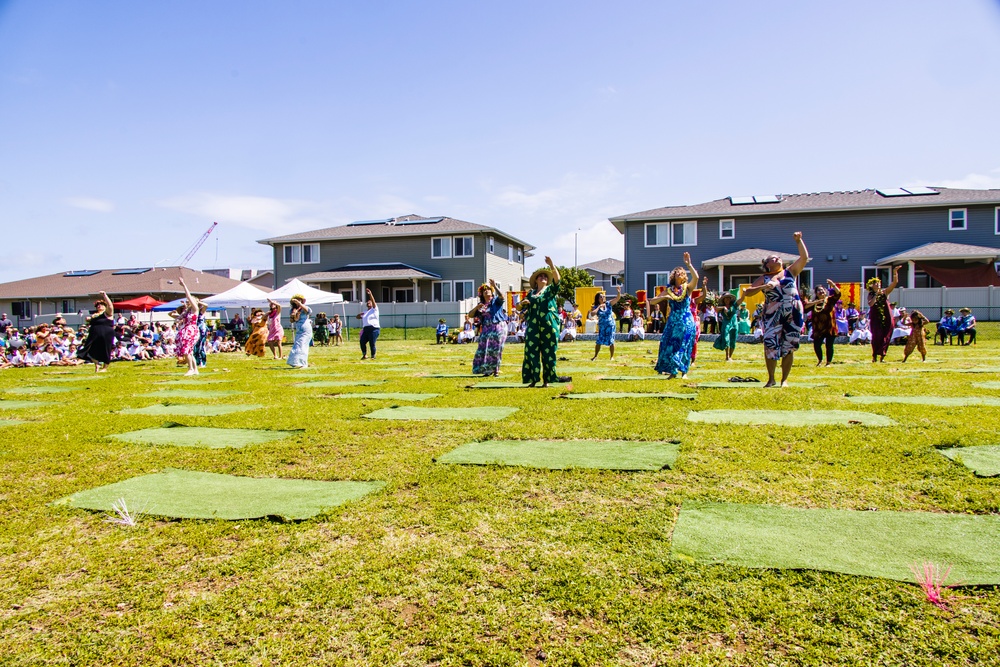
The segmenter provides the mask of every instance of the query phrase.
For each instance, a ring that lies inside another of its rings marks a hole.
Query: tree
[[[557,269],[560,275],[560,287],[559,296],[564,301],[568,301],[572,303],[576,301],[575,291],[577,287],[588,287],[593,286],[593,277],[585,270],[573,267],[568,267],[558,266]]]

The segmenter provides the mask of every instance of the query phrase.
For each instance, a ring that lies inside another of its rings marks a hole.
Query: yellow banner
[[[589,286],[590,287],[577,287],[575,290],[575,301],[585,320],[589,312],[593,307],[595,296],[606,291],[602,288]]]

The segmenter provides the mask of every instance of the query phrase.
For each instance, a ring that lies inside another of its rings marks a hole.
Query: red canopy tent
[[[112,305],[115,310],[149,312],[154,308],[165,303],[155,299],[147,295],[134,298],[130,300],[114,303]]]

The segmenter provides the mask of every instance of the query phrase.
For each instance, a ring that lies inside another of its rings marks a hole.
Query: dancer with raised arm
[[[676,267],[670,274],[667,289],[662,295],[649,300],[650,306],[656,306],[662,302],[666,302],[669,308],[660,341],[657,363],[654,369],[661,374],[668,374],[672,380],[679,374],[685,379],[690,367],[697,329],[691,307],[691,296],[699,277],[691,262],[690,254],[685,252],[683,256],[687,270],[683,267]]]
[[[751,296],[759,292],[764,292],[765,302],[762,316],[763,340],[768,380],[764,387],[776,387],[775,374],[777,363],[781,360],[781,387],[787,387],[787,380],[793,365],[794,352],[798,349],[804,320],[803,307],[796,281],[798,276],[809,261],[809,256],[800,231],[792,234],[798,248],[799,256],[788,268],[784,267],[780,257],[772,255],[763,259],[762,264],[764,274],[744,291],[744,296]]]
[[[282,308],[280,304],[268,298],[269,310],[267,317],[267,336],[266,345],[272,352],[274,359],[283,359],[282,346],[284,335],[284,331],[281,322],[281,314]]]
[[[615,334],[615,324],[613,307],[622,297],[621,287],[617,286],[617,296],[608,303],[605,293],[601,292],[596,295],[593,306],[588,315],[588,319],[596,314],[598,321],[598,330],[594,354],[591,361],[596,360],[602,345],[609,347],[610,355],[610,360],[614,360],[615,344],[614,338]]]
[[[743,305],[743,299],[742,294],[738,299],[731,292],[724,292],[719,299],[719,304],[717,309],[719,334],[713,345],[714,348],[724,351],[726,361],[732,361],[738,336],[739,323],[738,316],[739,307]]]
[[[478,317],[481,323],[481,330],[477,349],[473,361],[473,374],[487,376],[499,376],[503,350],[507,337],[507,317],[505,309],[505,296],[496,282],[491,278],[488,284],[482,284],[478,289],[479,303],[468,313],[469,319]]]
[[[199,337],[198,324],[198,317],[200,306],[200,301],[192,295],[183,278],[178,281],[185,291],[186,299],[179,310],[176,354],[178,359],[186,362],[188,367],[186,376],[198,374],[198,368],[194,350]]]
[[[253,308],[249,318],[249,323],[251,330],[244,347],[246,356],[253,355],[262,358],[265,356],[265,348],[267,337],[267,317],[263,311],[257,308]]]
[[[362,360],[368,358],[368,348],[370,345],[371,357],[374,360],[376,356],[376,344],[380,331],[379,310],[373,294],[370,289],[366,289],[366,312],[357,314],[357,319],[362,320],[362,331],[360,337],[360,345],[362,353]]]
[[[888,287],[883,289],[879,278],[873,277],[866,284],[868,291],[867,300],[869,308],[869,319],[871,336],[872,356],[872,362],[884,362],[894,328],[894,318],[887,297],[898,286],[898,275],[900,266],[893,267],[892,281]]]
[[[526,326],[524,355],[522,369],[522,382],[532,387],[542,380],[542,387],[547,387],[550,382],[569,381],[570,378],[560,378],[556,372],[558,340],[560,329],[558,298],[560,275],[550,257],[545,257],[546,266],[533,272],[529,280],[531,289],[519,305],[525,317]]]
[[[294,336],[293,345],[286,363],[293,368],[308,368],[308,358],[310,345],[313,339],[313,330],[310,318],[311,309],[305,305],[305,297],[299,294],[295,294],[290,299],[291,310],[290,319],[294,329]]]
[[[840,294],[839,286],[828,278],[827,283],[828,289],[818,285],[815,289],[816,300],[804,304],[804,311],[812,311],[812,337],[814,350],[818,360],[817,366],[823,365],[823,350],[825,344],[826,358],[826,366],[832,365],[835,338],[839,335],[839,328],[834,313]]]
[[[78,351],[77,356],[84,361],[93,362],[95,366],[95,372],[105,372],[111,360],[114,344],[114,309],[111,300],[105,292],[100,292],[101,300],[94,302],[96,312],[87,319],[88,327],[88,335],[83,347]]]

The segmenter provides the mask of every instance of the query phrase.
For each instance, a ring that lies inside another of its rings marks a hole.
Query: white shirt
[[[363,313],[362,319],[362,326],[371,326],[375,328],[380,328],[379,317],[379,311],[377,305]]]

